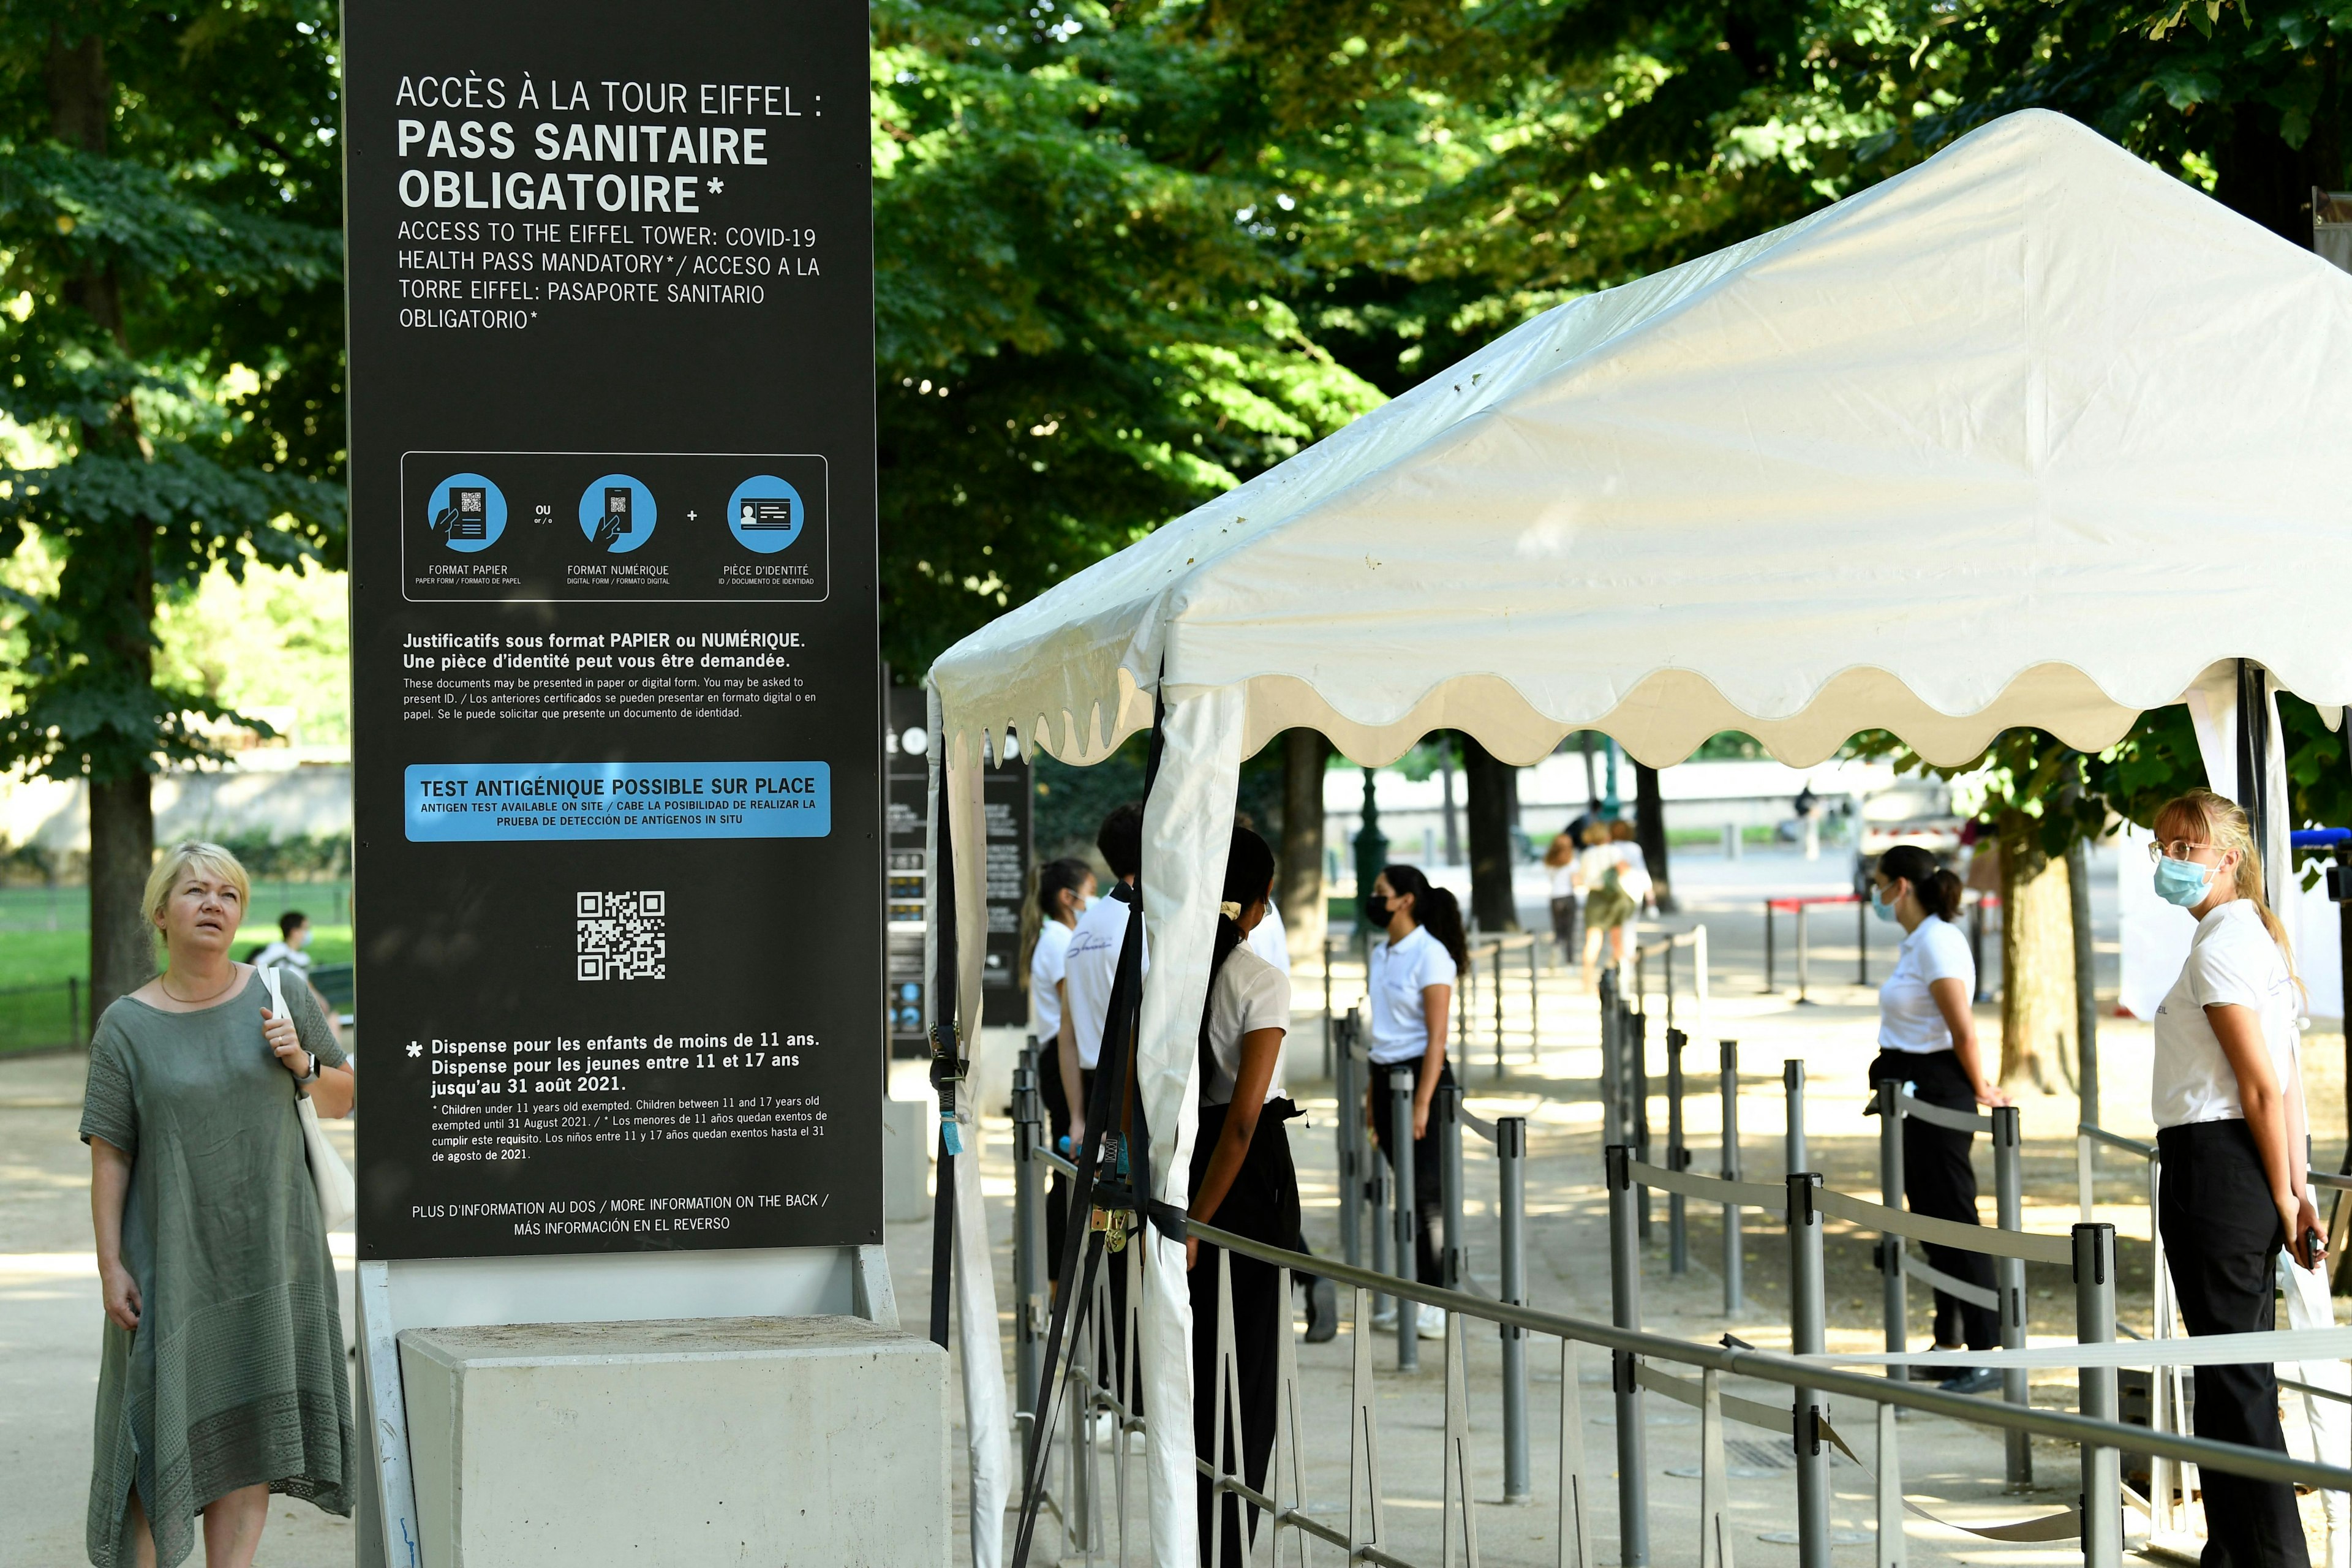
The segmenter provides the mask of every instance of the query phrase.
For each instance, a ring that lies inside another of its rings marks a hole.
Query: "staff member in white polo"
[[[1890,1079],[1906,1083],[1913,1097],[1928,1105],[1972,1113],[1978,1105],[2006,1105],[2009,1098],[1989,1081],[1970,1011],[1977,979],[1969,941],[1955,923],[1964,889],[1958,879],[1916,845],[1903,845],[1885,852],[1872,876],[1873,913],[1906,931],[1897,962],[1880,992],[1880,1052],[1868,1069],[1870,1086]],[[1906,1116],[1902,1129],[1905,1198],[1912,1213],[1972,1225],[1980,1223],[1971,1152],[1973,1134]],[[2000,1342],[1998,1313],[1937,1289],[1934,1293],[1937,1349],[1995,1350]],[[1996,1284],[1990,1257],[1931,1243],[1924,1247],[1929,1265],[1956,1279],[1991,1290]],[[2001,1386],[1998,1372],[1976,1367],[1945,1378],[1940,1386],[1947,1392],[1977,1394]]]
[[[1038,1088],[1049,1123],[1049,1143],[1060,1153],[1071,1123],[1071,1099],[1059,1055],[1065,960],[1076,923],[1095,894],[1096,878],[1084,861],[1064,858],[1042,866],[1037,874],[1036,902],[1042,918],[1029,963],[1033,1043],[1038,1049]],[[1067,1180],[1057,1173],[1052,1178],[1046,1205],[1046,1249],[1054,1289],[1058,1289],[1068,1194]]]
[[[1143,815],[1141,805],[1129,802],[1109,811],[1097,830],[1097,847],[1116,879],[1110,889],[1080,917],[1063,954],[1062,1003],[1056,1053],[1070,1109],[1069,1131],[1074,1157],[1087,1137],[1094,1081],[1130,910],[1139,900]],[[1114,1258],[1101,1270],[1108,1275],[1111,1310],[1108,1322],[1097,1321],[1097,1367],[1115,1355],[1124,1368],[1125,1337],[1114,1330],[1126,1321],[1127,1269]],[[1141,1415],[1139,1370],[1129,1389],[1130,1413]],[[1147,971],[1148,949],[1140,955]]]
[[[1446,1057],[1449,1016],[1456,977],[1468,958],[1457,901],[1450,890],[1432,886],[1417,867],[1391,864],[1377,879],[1360,913],[1372,930],[1385,929],[1386,940],[1370,948],[1368,969],[1371,1075],[1367,1109],[1378,1144],[1393,1167],[1390,1069],[1415,1067],[1413,1103],[1414,1192],[1410,1196],[1416,1217],[1416,1279],[1423,1284],[1443,1284],[1443,1271],[1437,1250],[1442,1220],[1438,1141],[1431,1130],[1432,1104],[1437,1089],[1454,1081]],[[1434,1307],[1422,1306],[1415,1331],[1423,1338],[1443,1337],[1444,1314]]]
[[[2151,1104],[2160,1159],[2158,1221],[2182,1317],[2192,1335],[2273,1330],[2274,1258],[2283,1244],[2306,1269],[2318,1261],[2318,1221],[2304,1170],[2305,1122],[2297,1067],[2297,994],[2284,931],[2264,903],[2262,869],[2244,812],[2223,797],[2198,789],[2163,806],[2154,821],[2155,891],[2198,920],[2188,960],[2155,1016]],[[2208,1468],[2201,1471],[2209,1541],[2206,1561],[2241,1568],[2307,1568],[2308,1554],[2291,1485],[2249,1479]],[[2194,1424],[2197,1436],[2285,1452],[2274,1368],[2266,1363],[2196,1367]]]

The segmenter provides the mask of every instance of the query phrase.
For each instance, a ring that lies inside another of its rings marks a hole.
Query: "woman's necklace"
[[[167,976],[159,977],[158,984],[167,997],[184,1005],[199,1005],[216,999],[226,992],[237,978],[233,965],[227,981],[215,993],[204,997],[182,997],[172,992]]]

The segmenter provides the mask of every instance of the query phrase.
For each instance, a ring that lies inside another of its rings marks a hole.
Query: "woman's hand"
[[[2301,1194],[2274,1194],[2274,1205],[2278,1211],[2284,1232],[2287,1250],[2302,1268],[2310,1269],[2316,1266],[2321,1252],[2305,1245],[2306,1235],[2322,1229],[2315,1208],[2308,1197]]]
[[[1426,1137],[1431,1110],[1431,1102],[1428,1098],[1417,1096],[1414,1102],[1412,1133],[1414,1141],[1418,1142]]]
[[[272,1014],[266,1006],[262,1011],[265,1040],[282,1065],[298,1081],[309,1076],[311,1063],[311,1054],[301,1045],[297,1029],[290,1017]]]
[[[1186,1258],[1186,1268],[1189,1273],[1196,1266],[1198,1261],[1199,1242],[1197,1238],[1188,1236],[1185,1240]]]
[[[1979,1104],[1988,1107],[2006,1107],[2014,1103],[2013,1099],[1997,1086],[1988,1082],[1980,1081],[1974,1086],[1974,1098]]]
[[[128,1269],[119,1262],[100,1267],[103,1307],[109,1320],[126,1331],[136,1331],[141,1321],[142,1301],[137,1283]]]

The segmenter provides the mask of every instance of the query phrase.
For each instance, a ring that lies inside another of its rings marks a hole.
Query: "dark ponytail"
[[[1412,918],[1444,948],[1459,971],[1467,968],[1469,961],[1464,927],[1457,898],[1450,890],[1432,885],[1418,867],[1395,864],[1384,868],[1381,873],[1396,895],[1411,895],[1414,900]]]
[[[1964,888],[1959,877],[1940,865],[1932,854],[1918,845],[1897,845],[1884,853],[1877,863],[1877,873],[1889,879],[1908,881],[1926,913],[1949,921],[1956,918],[1962,905]]]
[[[1233,830],[1221,898],[1223,903],[1237,905],[1242,912],[1268,896],[1276,869],[1275,857],[1264,839],[1252,829],[1236,826]],[[1200,1033],[1201,1049],[1207,1051],[1215,984],[1225,962],[1244,940],[1237,919],[1220,910],[1217,920]]]
[[[1077,891],[1093,877],[1092,870],[1084,860],[1075,858],[1063,858],[1049,862],[1038,869],[1035,903],[1040,912],[1046,920],[1058,920],[1060,916],[1059,894],[1065,891]]]

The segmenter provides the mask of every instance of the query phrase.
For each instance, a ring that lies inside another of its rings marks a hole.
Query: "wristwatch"
[[[320,1059],[314,1052],[310,1054],[310,1063],[307,1074],[298,1079],[297,1083],[306,1085],[318,1081],[320,1074]]]

